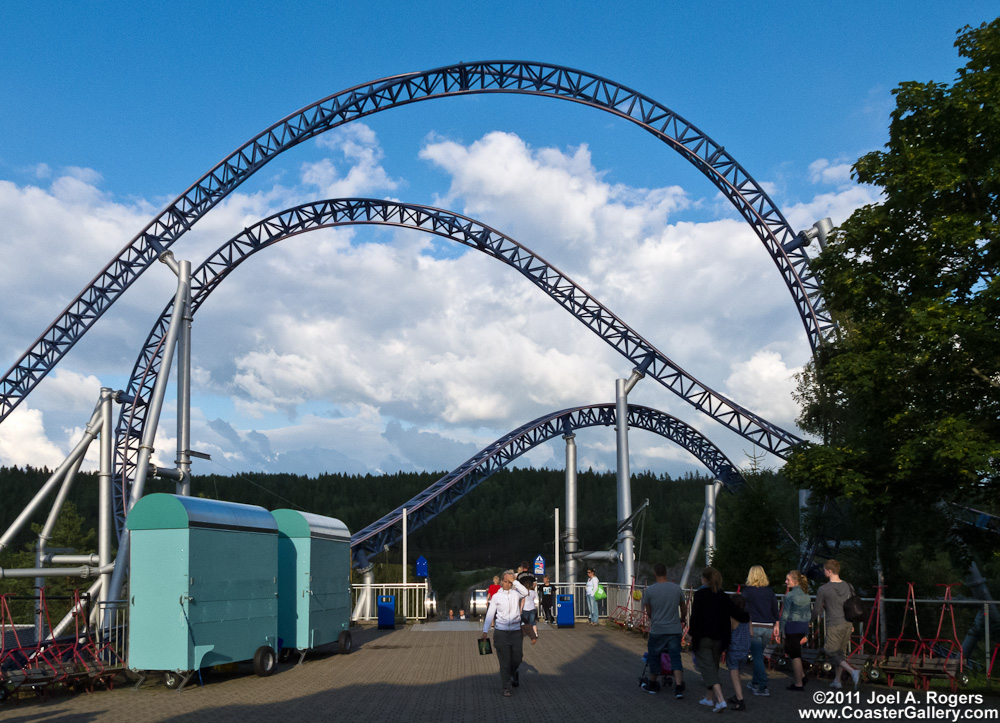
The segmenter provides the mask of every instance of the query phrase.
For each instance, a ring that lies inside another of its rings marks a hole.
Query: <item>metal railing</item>
[[[128,654],[128,601],[124,600],[102,602],[98,603],[97,649],[100,662],[107,668],[123,668],[127,666]]]
[[[426,620],[427,614],[428,583],[398,583],[366,585],[362,583],[352,584],[352,621],[371,621],[377,619],[377,607],[379,599],[386,596],[394,596],[395,615],[410,620]]]

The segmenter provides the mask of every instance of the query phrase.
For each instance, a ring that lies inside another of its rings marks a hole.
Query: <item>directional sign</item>
[[[427,561],[423,556],[419,556],[416,561],[415,568],[416,566],[416,576],[421,577],[428,577],[428,565]]]
[[[545,571],[545,559],[540,555],[534,559],[534,572],[535,576],[543,576]]]

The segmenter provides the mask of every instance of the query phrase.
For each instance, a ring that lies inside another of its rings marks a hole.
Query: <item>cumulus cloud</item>
[[[789,369],[779,353],[767,350],[759,350],[751,358],[732,365],[732,372],[726,380],[726,388],[733,398],[741,400],[749,409],[772,422],[792,429],[798,409],[792,395],[796,387],[795,374],[802,370],[798,368]]]
[[[0,465],[9,466],[58,467],[67,455],[46,437],[42,411],[22,405],[8,416],[0,426]]]
[[[346,228],[298,235],[247,261],[221,284],[194,320],[194,397],[191,444],[231,470],[352,471],[447,468],[521,424],[561,408],[613,400],[614,379],[630,374],[630,364],[515,270],[481,254],[416,231]],[[792,424],[791,375],[809,356],[801,324],[772,264],[745,223],[737,219],[681,220],[681,214],[705,202],[678,187],[642,188],[610,182],[583,145],[566,149],[534,147],[514,134],[495,132],[467,144],[431,136],[418,153],[427,165],[447,175],[434,203],[471,215],[520,241],[567,273],[644,337],[700,379],[774,422]],[[47,187],[0,182],[0,213],[8,220],[0,235],[16,270],[30,269],[32,289],[58,289],[67,299],[0,286],[5,355],[14,360],[86,280],[154,215],[153,204],[141,200],[122,203],[100,189],[100,175],[81,169],[50,170]],[[94,404],[98,387],[122,385],[142,339],[172,293],[175,280],[165,267],[156,267],[115,307],[114,323],[102,323],[37,391],[38,406],[0,424],[1,451],[27,463],[17,440],[31,438],[34,458],[48,460],[67,447]],[[373,129],[355,122],[318,140],[314,148],[327,156],[298,165],[298,177],[229,195],[174,246],[179,258],[200,259],[247,225],[303,200],[394,191],[409,182],[393,174]],[[847,185],[785,210],[799,228],[829,214],[836,222],[871,197],[871,190]],[[632,400],[672,412],[738,451],[740,443],[651,380],[636,388]],[[633,446],[633,467],[692,464],[687,454],[656,438]],[[604,469],[614,464],[614,432],[595,429],[580,452],[580,465]],[[156,444],[162,464],[172,464],[172,406],[168,404]],[[533,451],[518,463],[562,465],[562,450],[551,445]],[[810,175],[834,183],[840,172],[830,163],[813,167]],[[36,264],[39,257],[61,259],[59,264]]]
[[[845,162],[835,162],[831,163],[828,159],[822,158],[815,161],[809,165],[810,180],[815,184],[821,183],[828,185],[843,185],[851,182],[851,170],[852,164]]]

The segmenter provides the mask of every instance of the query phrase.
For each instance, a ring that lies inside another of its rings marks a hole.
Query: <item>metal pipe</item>
[[[60,466],[56,469],[14,521],[0,539],[0,551],[6,548],[27,522],[39,509],[47,496],[63,479],[70,469],[85,455],[89,445],[97,434],[96,423],[101,413],[99,404],[94,411],[82,438]]]
[[[407,582],[407,561],[408,557],[407,540],[407,509],[403,506],[402,511],[402,582],[405,586]]]
[[[686,587],[687,581],[694,566],[694,563],[698,552],[701,547],[705,530],[705,523],[708,509],[704,510],[700,519],[686,564],[680,580],[679,584],[682,589]]]
[[[564,549],[566,572],[566,581],[576,583],[577,571],[576,561],[571,556],[578,550],[577,523],[577,452],[574,433],[570,432],[562,436],[566,443],[565,455],[566,459],[565,478],[566,517],[564,535],[565,544]]]
[[[149,470],[152,452],[178,334],[183,322],[185,301],[188,297],[190,284],[190,262],[174,262],[172,252],[166,251],[159,259],[178,274],[178,282],[170,323],[163,342],[163,352],[160,370],[151,394],[130,497],[126,507],[126,516],[138,499],[142,497]],[[108,595],[110,599],[118,599],[123,587],[128,568],[130,545],[130,534],[126,526],[120,537],[118,553]]]
[[[558,507],[554,510],[554,558],[555,574],[553,580],[554,584],[558,586],[560,579],[560,549],[559,544],[560,524],[560,511]]]
[[[59,568],[52,567],[20,568],[0,568],[0,579],[11,579],[39,577],[78,577],[82,579],[87,579],[103,573],[110,572],[113,564],[106,569],[94,566],[67,567]]]
[[[643,376],[635,370],[629,380],[616,379],[617,451],[617,517],[619,526],[631,516],[631,485],[629,463],[628,430],[628,410],[627,391]],[[634,574],[633,560],[634,536],[631,524],[626,524],[619,533],[618,548],[620,559],[618,566],[618,583],[629,584]]]
[[[716,525],[717,521],[716,506],[716,499],[718,490],[721,485],[717,480],[706,485],[705,490],[705,498],[706,502],[705,511],[705,562],[706,566],[711,566],[714,556],[716,545]]]
[[[180,477],[176,485],[177,495],[189,496],[191,492],[190,421],[191,373],[191,336],[193,316],[191,309],[190,270],[190,261],[181,261],[181,276],[187,275],[188,280],[181,327],[179,332],[177,354],[178,361],[177,376],[177,457],[175,461]]]
[[[46,554],[42,561],[43,565],[79,565],[100,566],[101,564],[99,554]]]
[[[46,546],[51,537],[61,509],[66,500],[84,458],[82,454],[66,474],[47,517],[46,521],[39,533],[35,551],[35,561],[36,569],[42,568],[46,557]],[[42,639],[44,632],[44,626],[45,622],[40,597],[35,606],[35,629],[36,640]],[[36,576],[34,587],[39,590],[45,586],[44,576]]]
[[[584,560],[603,561],[610,562],[619,560],[619,553],[615,550],[609,550],[607,551],[582,551],[574,553],[573,558],[575,560]]]
[[[98,527],[98,563],[102,569],[112,564],[112,545],[114,520],[112,490],[113,446],[113,411],[114,391],[109,388],[101,388],[102,425],[100,435],[100,465],[98,477],[99,514]],[[107,594],[110,587],[111,577],[110,573],[104,573],[101,578],[99,602],[106,602],[108,598]]]

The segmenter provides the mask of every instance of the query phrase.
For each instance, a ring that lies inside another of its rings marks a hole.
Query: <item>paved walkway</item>
[[[151,682],[140,689],[124,688],[90,694],[61,695],[50,700],[0,704],[0,721],[14,723],[109,723],[253,721],[524,721],[539,722],[647,720],[668,716],[678,722],[714,720],[711,710],[698,704],[702,691],[699,676],[690,671],[690,655],[684,654],[689,694],[677,701],[670,690],[650,696],[637,687],[646,643],[640,636],[611,627],[580,626],[559,630],[540,623],[538,644],[526,644],[520,684],[511,699],[501,697],[496,656],[478,656],[476,643],[479,627],[477,623],[455,621],[382,631],[372,628],[354,628],[355,651],[349,655],[330,653],[313,655],[302,666],[281,665],[273,676],[259,679],[245,666],[236,674],[207,673],[202,687],[195,681],[184,691],[172,691]],[[772,696],[759,699],[746,692],[747,712],[726,711],[724,715],[747,721],[798,721],[798,707],[820,708],[812,702],[812,691],[828,690],[825,683],[813,685],[806,694],[786,692],[787,676],[773,672]],[[861,687],[863,696],[890,689]],[[997,699],[988,699],[984,707],[996,708]],[[723,684],[727,696],[732,694],[727,681]]]

